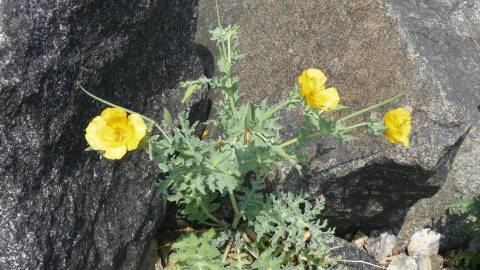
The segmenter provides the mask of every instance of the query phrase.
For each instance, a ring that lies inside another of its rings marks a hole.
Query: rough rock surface
[[[271,101],[285,99],[295,83],[298,75],[304,68],[315,67],[324,70],[329,77],[329,85],[339,89],[343,104],[349,105],[354,110],[390,97],[402,90],[409,90],[409,95],[389,108],[405,105],[413,114],[411,144],[408,149],[388,144],[382,136],[375,138],[359,133],[357,142],[342,144],[328,138],[319,139],[310,149],[312,160],[306,167],[304,176],[287,177],[286,188],[326,196],[329,222],[337,227],[337,232],[351,232],[359,228],[365,231],[384,228],[414,226],[403,222],[416,222],[406,214],[418,200],[435,195],[446,181],[452,163],[470,127],[479,121],[480,89],[480,2],[475,0],[409,0],[401,1],[393,0],[248,1],[226,0],[221,2],[221,11],[227,23],[235,22],[241,25],[241,49],[248,55],[238,68],[241,79],[240,90],[246,100],[258,101],[268,97]],[[215,25],[212,5],[213,1],[203,1],[200,7],[198,41],[213,50],[214,45],[208,41],[207,29]],[[282,113],[286,127],[284,137],[292,137],[300,125],[299,112]],[[478,182],[479,167],[471,163],[458,166],[468,166],[471,181]],[[457,192],[470,192],[470,186],[457,184]],[[477,152],[480,145],[471,145],[472,151]],[[433,204],[425,204],[426,209],[438,207]],[[447,198],[454,197],[453,191]],[[447,204],[442,201],[441,207]]]
[[[430,259],[426,256],[425,256],[419,259],[419,258],[412,256],[408,256],[404,254],[400,254],[402,255],[394,256],[391,261],[387,268],[387,270],[432,270],[431,267],[428,269],[425,268],[425,261],[429,260]],[[428,266],[428,261],[427,264]]]
[[[410,239],[408,244],[407,249],[409,255],[422,254],[428,256],[437,255],[439,250],[440,245],[440,241],[441,235],[431,230],[427,229],[422,230],[414,233]]]
[[[398,254],[397,243],[397,238],[393,233],[389,232],[383,232],[381,233],[372,234],[365,242],[365,248],[370,255],[378,262],[384,262],[386,258]]]
[[[398,236],[404,247],[412,234],[416,231],[428,226],[433,228],[443,236],[440,240],[440,249],[445,250],[457,248],[466,247],[470,239],[464,232],[458,229],[458,225],[464,217],[455,215],[449,215],[445,209],[454,201],[458,194],[469,194],[472,196],[480,196],[480,125],[476,124],[468,131],[459,147],[454,160],[449,170],[448,175],[442,187],[434,196],[420,200],[410,209]]]
[[[335,238],[331,254],[333,256],[341,256],[344,261],[339,263],[347,269],[352,270],[377,270],[380,268],[376,264],[375,260],[371,258],[368,254],[359,248],[352,244],[344,240],[339,238]]]
[[[174,88],[180,80],[196,77],[204,73],[196,54],[193,39],[196,26],[197,0],[170,1],[150,0],[127,1],[123,0],[68,0],[58,1],[36,0],[0,0],[0,105],[0,239],[0,269],[135,269],[149,243],[149,239],[163,218],[164,200],[154,196],[152,186],[159,173],[147,163],[147,156],[140,152],[128,155],[122,162],[102,160],[92,152],[82,152],[86,145],[83,135],[87,122],[106,107],[73,89],[74,81],[80,79],[88,89],[109,100],[158,119],[164,106],[175,112],[185,109],[181,102],[182,91]],[[205,116],[206,107],[200,105],[195,108],[195,116]]]

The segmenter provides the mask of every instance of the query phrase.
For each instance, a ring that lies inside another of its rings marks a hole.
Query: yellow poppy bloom
[[[384,124],[387,129],[384,134],[389,142],[394,144],[399,143],[404,144],[404,147],[408,147],[410,142],[409,137],[411,130],[411,113],[404,108],[398,108],[387,112],[384,116]]]
[[[311,93],[304,98],[306,102],[311,108],[316,109],[321,109],[327,112],[328,112],[336,108],[339,103],[340,99],[338,92],[335,88],[329,88],[325,90],[318,90],[310,92]]]
[[[312,92],[313,91],[324,90],[325,88],[325,84],[327,80],[327,78],[323,72],[317,69],[313,68],[310,68],[306,70],[299,76],[298,81],[300,85],[300,92],[302,96],[306,96]]]
[[[340,99],[338,92],[335,88],[330,88],[326,89],[325,83],[326,85],[327,78],[323,72],[314,68],[310,68],[302,72],[298,79],[300,86],[300,94],[305,98],[305,102],[313,109],[321,109],[328,112],[336,108],[339,103]]]
[[[127,113],[123,110],[119,108],[107,108],[102,112],[100,116],[95,117],[89,124],[86,130],[85,138],[92,149],[100,151],[104,151],[104,157],[111,159],[121,159],[128,151],[135,150],[147,132],[147,126],[139,114],[132,114],[127,117]]]

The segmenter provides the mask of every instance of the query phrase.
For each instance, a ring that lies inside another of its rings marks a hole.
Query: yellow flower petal
[[[109,140],[106,139],[104,135],[112,132],[111,128],[107,124],[105,120],[102,117],[98,116],[91,121],[87,127],[85,137],[88,143],[92,149],[97,150],[105,150],[109,144]]]
[[[133,114],[128,117],[128,129],[131,133],[129,135],[126,139],[127,148],[129,151],[133,150],[137,148],[140,142],[146,134],[147,130],[147,127],[141,116],[137,114]]]
[[[127,123],[127,113],[123,110],[119,108],[107,108],[101,113],[101,117],[107,122],[110,127],[122,129],[126,127]]]
[[[327,88],[329,89],[318,91],[313,91],[308,95],[306,97],[306,102],[311,108],[316,109],[321,109],[327,112],[332,110],[336,108],[339,103],[340,99],[340,97],[336,88]]]
[[[300,85],[300,92],[302,96],[306,96],[308,95],[313,91],[324,90],[325,88],[325,84],[327,80],[327,78],[323,72],[317,69],[313,68],[310,68],[304,71],[303,71],[301,75],[299,76],[298,81]]]
[[[387,129],[384,134],[389,142],[395,144],[400,143],[404,145],[404,147],[408,147],[410,142],[409,138],[411,130],[411,113],[404,108],[398,108],[387,112],[384,116],[384,124]]]
[[[124,144],[117,147],[111,147],[106,149],[104,155],[105,158],[115,160],[121,159],[127,152],[127,148],[125,144]]]

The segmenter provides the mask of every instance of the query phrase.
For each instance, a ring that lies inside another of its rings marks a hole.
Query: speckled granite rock
[[[414,232],[425,227],[432,227],[436,231],[442,234],[440,241],[440,249],[443,250],[463,247],[467,246],[470,239],[466,234],[458,229],[458,225],[465,217],[447,214],[447,208],[455,199],[458,195],[469,194],[472,196],[480,196],[480,125],[476,124],[467,132],[458,150],[455,158],[448,172],[448,175],[442,187],[434,196],[420,200],[410,209],[398,236],[403,248],[407,244],[408,240]]]
[[[328,138],[320,139],[309,148],[313,160],[306,167],[304,176],[289,176],[284,186],[291,190],[306,191],[312,194],[325,194],[327,201],[327,217],[339,233],[352,232],[359,228],[365,231],[402,226],[409,210],[418,200],[433,196],[444,185],[450,167],[468,129],[480,120],[480,114],[477,108],[480,104],[480,2],[475,0],[428,1],[418,0],[348,0],[330,1],[326,0],[308,1],[251,1],[225,0],[220,4],[227,23],[235,22],[241,25],[241,49],[248,55],[238,68],[241,79],[240,90],[246,100],[258,101],[266,97],[272,100],[281,100],[287,97],[301,71],[312,66],[324,70],[329,77],[329,85],[338,88],[344,104],[357,109],[392,96],[402,90],[409,90],[409,96],[390,107],[405,105],[413,114],[413,130],[410,149],[389,145],[384,138],[358,134],[359,141],[342,144]],[[202,1],[200,7],[198,41],[208,47],[213,48],[207,37],[207,28],[215,25],[211,1]],[[282,114],[286,126],[284,136],[291,137],[300,126],[299,111]],[[479,175],[480,171],[477,167],[471,174]]]
[[[203,75],[203,70],[196,54],[193,39],[196,26],[196,0],[167,1],[151,0],[77,0],[50,1],[44,0],[0,0],[0,105],[0,239],[0,269],[136,269],[153,233],[163,219],[164,199],[154,197],[152,188],[158,172],[150,166],[144,153],[129,154],[123,161],[115,162],[100,159],[96,154],[83,152],[86,145],[83,133],[88,121],[100,112],[104,106],[73,89],[74,80],[81,79],[90,90],[107,99],[158,119],[164,106],[177,113],[185,108],[180,102],[182,91],[174,88],[180,80]],[[194,115],[201,117],[206,115],[206,107],[201,104],[194,108]]]

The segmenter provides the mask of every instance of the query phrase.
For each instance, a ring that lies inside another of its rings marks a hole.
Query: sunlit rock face
[[[128,1],[124,0],[0,0],[0,156],[0,269],[136,269],[153,233],[162,221],[164,213],[164,199],[154,196],[153,186],[158,174],[142,151],[131,154],[119,162],[101,159],[96,153],[83,151],[87,146],[83,135],[88,122],[105,107],[74,89],[74,81],[79,80],[91,91],[106,99],[157,119],[166,106],[173,114],[188,108],[196,117],[206,117],[206,107],[198,103],[203,97],[198,95],[187,108],[181,103],[182,91],[176,87],[179,81],[203,75],[203,69],[196,54],[193,40],[196,27],[197,0],[168,1],[152,0]]]
[[[451,166],[466,166],[465,162],[454,162],[466,138],[471,141],[478,136],[472,126],[478,125],[480,117],[480,2],[473,0],[461,1],[385,0],[250,1],[224,0],[220,10],[226,23],[238,23],[241,28],[241,49],[248,55],[238,68],[241,79],[240,91],[246,101],[259,101],[265,98],[274,101],[285,100],[303,69],[315,67],[325,71],[329,78],[329,86],[335,86],[339,91],[342,103],[349,106],[351,111],[376,103],[404,90],[409,91],[408,96],[380,111],[380,116],[390,108],[404,106],[412,112],[412,132],[410,148],[391,145],[382,137],[375,137],[359,132],[355,142],[339,143],[330,138],[318,139],[308,150],[312,160],[305,167],[303,176],[290,174],[283,183],[284,189],[307,192],[315,196],[325,195],[327,200],[326,216],[339,233],[353,231],[359,228],[366,230],[388,228],[402,229],[400,241],[404,242],[415,228],[436,225],[443,227],[433,220],[440,220],[456,193],[479,194],[480,168],[469,166],[468,170],[472,184],[467,186],[459,173],[463,169],[459,167],[452,173]],[[214,45],[208,40],[207,29],[215,26],[216,18],[209,0],[200,5],[197,41],[214,50]],[[301,111],[282,112],[285,127],[284,132],[285,139],[294,136],[302,123]],[[432,201],[424,200],[436,194],[442,188],[442,197]],[[469,143],[472,152],[477,152],[480,146]],[[331,115],[337,118],[349,112],[339,112]],[[419,200],[424,201],[420,207]]]

